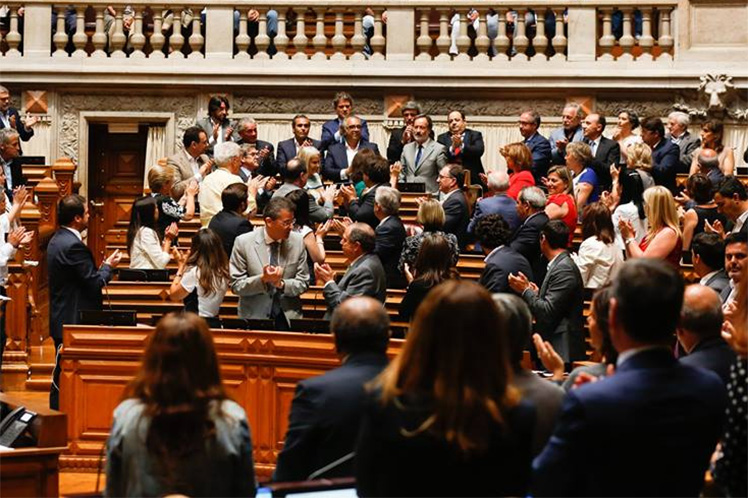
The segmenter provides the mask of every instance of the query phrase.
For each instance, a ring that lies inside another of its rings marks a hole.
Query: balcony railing
[[[502,2],[473,9],[473,2],[461,0],[451,3],[415,1],[402,6],[396,2],[362,5],[352,1],[306,1],[301,7],[297,2],[281,1],[266,5],[228,3],[219,0],[187,5],[166,1],[155,5],[143,3],[113,3],[107,0],[94,0],[73,4],[52,4],[42,0],[7,4],[0,16],[0,52],[5,59],[36,59],[50,57],[61,59],[115,58],[141,59],[156,66],[164,59],[233,59],[239,61],[267,60],[362,61],[470,61],[486,63],[565,62],[604,60],[672,62],[676,56],[676,26],[673,20],[678,0],[621,1],[576,2],[552,0],[524,2],[524,6]]]

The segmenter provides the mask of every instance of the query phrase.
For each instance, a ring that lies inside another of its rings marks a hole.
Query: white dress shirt
[[[623,263],[623,257],[621,251],[615,243],[607,244],[594,236],[584,240],[580,246],[578,254],[571,254],[573,259],[580,271],[585,288],[598,288],[615,276],[620,267]]]
[[[130,252],[130,269],[164,269],[171,259],[171,255],[167,252],[163,251],[161,243],[155,230],[147,227],[141,227],[138,231],[134,239]]]

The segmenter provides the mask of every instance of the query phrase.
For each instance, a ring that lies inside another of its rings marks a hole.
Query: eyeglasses
[[[289,228],[294,226],[296,222],[295,218],[294,219],[284,221],[280,220],[276,220],[277,224],[278,223],[285,228]]]

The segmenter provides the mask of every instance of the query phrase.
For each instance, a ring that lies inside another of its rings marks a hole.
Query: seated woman
[[[628,220],[622,219],[618,222],[628,257],[633,258],[641,257],[662,259],[672,264],[675,268],[680,269],[680,261],[682,249],[682,234],[680,229],[676,206],[672,195],[668,189],[662,186],[656,186],[644,191],[644,203],[649,225],[647,234],[640,243],[636,243],[634,228]]]
[[[459,275],[456,271],[452,259],[452,250],[446,237],[437,233],[424,233],[413,270],[406,264],[404,270],[408,283],[407,291],[400,305],[399,314],[400,320],[406,322],[412,319],[421,303],[431,289],[446,280],[452,278],[459,279]]]
[[[444,209],[437,199],[427,199],[418,206],[418,214],[416,214],[416,222],[421,226],[422,230],[415,234],[405,239],[403,246],[403,251],[400,255],[400,261],[396,266],[401,272],[405,273],[405,265],[412,267],[415,262],[423,240],[423,236],[428,233],[436,233],[446,238],[452,253],[452,265],[456,267],[458,258],[460,260],[460,247],[457,243],[457,237],[450,233],[442,232],[447,217],[444,213]]]
[[[172,301],[179,301],[184,300],[185,310],[197,313],[202,317],[218,317],[220,308],[228,288],[230,278],[229,271],[229,261],[220,238],[212,229],[201,229],[193,236],[189,254],[185,256],[181,251],[174,250],[179,265],[177,272],[170,288],[170,297]]]
[[[512,385],[512,370],[509,360],[509,332],[506,318],[500,314],[489,293],[476,283],[450,280],[432,289],[417,311],[402,351],[375,381],[370,402],[362,419],[356,453],[356,483],[359,496],[526,496],[530,479],[535,411],[532,405],[520,401],[518,391]]]
[[[550,220],[559,219],[563,221],[569,228],[569,246],[571,246],[576,228],[577,224],[577,208],[575,198],[571,195],[573,191],[573,186],[571,174],[567,167],[558,165],[550,168],[547,176],[546,185],[549,194],[546,205],[545,212]]]
[[[608,318],[609,314],[609,305],[612,294],[612,285],[608,283],[597,290],[593,296],[591,309],[587,318],[587,322],[590,335],[590,343],[594,350],[598,363],[591,365],[586,365],[575,368],[564,381],[564,363],[562,358],[558,355],[549,342],[543,340],[539,334],[533,334],[533,341],[543,366],[552,374],[551,380],[562,384],[563,388],[568,391],[578,383],[582,383],[591,377],[598,378],[606,375],[610,365],[615,365],[618,355],[612,343],[610,335]]]
[[[126,389],[124,399],[116,409],[107,445],[106,496],[160,496],[176,494],[190,496],[254,496],[256,491],[250,430],[243,408],[228,398],[223,386],[212,336],[205,321],[193,313],[170,313],[163,318],[149,338],[140,370]]]
[[[699,173],[689,177],[687,181],[687,191],[689,198],[693,200],[694,204],[685,213],[683,220],[683,249],[685,254],[690,251],[691,242],[696,234],[701,233],[705,230],[705,221],[713,225],[715,221],[720,221],[724,226],[726,222],[725,216],[719,213],[716,203],[714,201],[711,181],[704,175]]]
[[[509,174],[509,188],[505,194],[516,201],[522,188],[529,186],[535,186],[535,181],[532,172],[532,167],[533,163],[531,150],[524,144],[516,141],[501,148],[500,152],[506,161]]]
[[[165,269],[171,258],[170,250],[173,242],[178,237],[178,228],[176,223],[172,223],[165,230],[162,243],[157,232],[158,211],[156,198],[147,196],[134,200],[131,212],[131,218],[127,234],[127,245],[130,257],[130,269]]]
[[[578,254],[572,254],[573,259],[579,269],[585,288],[598,288],[611,279],[616,274],[623,262],[621,250],[614,244],[615,232],[610,212],[604,204],[597,202],[586,205],[583,212],[582,227],[582,233],[583,241],[580,246]]]
[[[719,168],[724,176],[729,176],[734,174],[735,164],[734,151],[734,147],[727,147],[723,144],[724,126],[723,122],[715,119],[710,119],[703,123],[701,130],[701,147],[694,151],[689,176],[699,172],[698,157],[703,149],[711,149],[717,152],[719,161]]]
[[[589,203],[597,202],[599,198],[600,192],[599,183],[597,175],[591,166],[593,159],[590,148],[587,144],[580,142],[574,142],[567,145],[566,150],[566,164],[573,175],[573,188],[577,209],[581,210]]]

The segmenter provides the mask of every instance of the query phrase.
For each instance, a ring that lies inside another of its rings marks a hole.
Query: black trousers
[[[55,365],[53,373],[52,384],[50,390],[50,398],[49,396],[50,409],[59,410],[59,384],[61,368],[60,363],[61,359],[60,354],[62,343],[62,338],[53,338],[55,347]]]

